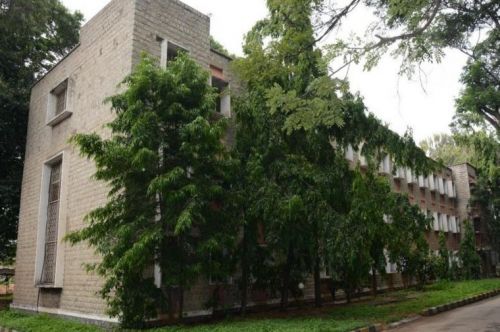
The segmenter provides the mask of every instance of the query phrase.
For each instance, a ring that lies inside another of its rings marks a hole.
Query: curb
[[[0,327],[0,332],[18,332],[18,331],[2,327]]]
[[[500,289],[499,289],[483,293],[467,298],[435,307],[428,308],[422,311],[421,314],[423,316],[431,316],[460,307],[486,299],[500,294]]]
[[[381,324],[375,324],[377,325],[372,325],[364,327],[357,329],[356,329],[350,332],[378,332],[382,331],[382,327]]]
[[[423,317],[419,315],[417,315],[415,316],[409,317],[396,322],[395,322],[388,324],[386,329],[393,329],[401,326],[405,324],[410,323],[419,319]]]
[[[386,328],[388,330],[396,328],[408,323],[412,322],[424,317],[431,316],[460,307],[483,300],[484,299],[490,298],[500,294],[500,289],[499,289],[479,294],[475,296],[470,297],[460,300],[452,302],[442,305],[425,309],[418,315],[414,316],[395,322],[388,324]]]

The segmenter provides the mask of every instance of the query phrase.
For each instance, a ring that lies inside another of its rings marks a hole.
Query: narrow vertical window
[[[67,89],[65,85],[55,96],[56,98],[56,104],[55,115],[61,114],[66,108],[66,101]]]
[[[45,234],[44,255],[41,280],[41,284],[47,285],[54,284],[55,278],[56,253],[57,249],[58,227],[60,195],[61,173],[61,168],[62,162],[59,161],[51,166],[48,193],[47,218]]]
[[[216,111],[228,117],[232,116],[231,115],[231,100],[229,88],[229,83],[224,79],[223,70],[217,67],[211,66],[212,77],[211,78],[212,86],[217,90]]]
[[[51,92],[52,97],[54,101],[52,113],[52,116],[56,116],[62,113],[66,110],[67,92],[67,80],[66,80],[60,84],[54,89]]]

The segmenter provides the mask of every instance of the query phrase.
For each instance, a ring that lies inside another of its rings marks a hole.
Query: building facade
[[[73,134],[95,132],[102,135],[110,134],[103,126],[114,118],[110,105],[102,102],[108,97],[121,91],[119,85],[139,61],[143,52],[156,56],[164,67],[180,50],[185,51],[203,67],[212,73],[212,85],[218,88],[221,94],[217,110],[226,116],[230,116],[230,88],[232,77],[228,70],[229,58],[210,48],[210,18],[177,0],[114,0],[81,28],[80,43],[49,72],[34,85],[31,96],[26,155],[22,188],[16,269],[16,289],[12,308],[52,313],[94,320],[111,320],[104,315],[105,304],[96,293],[103,283],[97,276],[86,272],[83,263],[94,263],[97,259],[92,250],[84,245],[71,246],[62,241],[66,233],[82,228],[84,216],[106,202],[107,186],[90,179],[95,170],[93,163],[82,157],[67,141]],[[186,297],[186,309],[191,312],[200,306],[194,302],[197,296]],[[195,293],[204,293],[204,288],[191,290]]]
[[[105,315],[105,303],[97,294],[103,281],[95,275],[87,273],[83,264],[99,261],[92,249],[82,244],[70,246],[63,241],[65,235],[84,226],[84,217],[92,210],[106,202],[107,188],[101,183],[90,180],[96,169],[92,162],[81,157],[67,141],[73,134],[95,132],[102,135],[110,134],[103,126],[114,119],[109,104],[104,104],[103,100],[121,91],[119,85],[139,61],[143,51],[158,58],[160,65],[165,66],[180,51],[185,51],[211,74],[211,84],[221,91],[217,109],[224,116],[231,117],[231,101],[229,91],[236,84],[229,68],[230,58],[210,48],[210,18],[177,0],[113,0],[81,29],[80,43],[33,87],[31,96],[26,155],[22,188],[16,269],[16,288],[12,308],[58,314],[96,321],[114,321]],[[461,223],[475,212],[468,205],[474,169],[468,164],[453,166],[428,177],[416,176],[408,169],[394,169],[389,158],[381,163],[380,172],[388,177],[395,191],[407,193],[411,201],[434,220],[432,228],[426,235],[432,249],[438,250],[437,237],[439,230],[446,233],[448,249],[458,251],[462,230]],[[184,306],[188,317],[205,314],[204,304],[212,295],[216,286],[208,280],[200,282],[185,294]],[[224,298],[228,305],[238,305],[238,292],[234,284],[226,292]],[[367,162],[351,149],[347,149],[346,158],[354,163],[358,162],[362,165]],[[271,300],[259,293],[251,293],[250,305]],[[312,297],[312,279],[305,286],[305,297]],[[395,265],[388,263],[387,272],[396,276]],[[482,239],[481,226],[479,221],[478,236]]]

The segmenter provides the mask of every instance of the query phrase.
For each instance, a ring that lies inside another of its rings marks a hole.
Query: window
[[[217,93],[216,106],[216,111],[221,114],[230,118],[231,114],[231,102],[229,90],[229,83],[220,77],[216,76],[212,76],[211,80],[212,82],[212,87],[216,88]]]
[[[190,53],[188,51],[188,50],[176,44],[157,36],[157,40],[160,44],[160,65],[163,69],[164,68],[168,65],[169,62],[175,60],[178,55],[182,52]]]
[[[55,115],[56,115],[60,114],[66,110],[66,106],[67,88],[65,83],[64,86],[61,87],[59,91],[55,92],[54,92],[56,100],[56,102]]]
[[[48,191],[47,218],[46,222],[43,265],[40,283],[43,285],[54,284],[55,278],[56,253],[57,251],[58,227],[60,194],[61,174],[61,168],[62,162],[59,161],[50,166],[50,177]]]
[[[68,81],[67,79],[61,83],[50,92],[49,95],[47,115],[47,125],[54,126],[61,122],[65,119],[69,117],[72,113],[68,111]]]
[[[444,232],[448,232],[449,231],[448,216],[449,215],[443,214],[441,215],[442,219],[442,229]]]
[[[178,55],[182,52],[187,52],[188,51],[183,48],[170,42],[168,42],[167,45],[167,63],[176,59]]]
[[[392,166],[391,159],[389,155],[386,155],[382,161],[381,160],[380,168],[380,172],[384,174],[390,174],[392,170]]]
[[[427,186],[425,179],[423,175],[419,175],[418,178],[418,183],[420,188],[426,188]]]
[[[440,229],[440,214],[437,212],[433,212],[433,225],[434,231],[439,231]]]

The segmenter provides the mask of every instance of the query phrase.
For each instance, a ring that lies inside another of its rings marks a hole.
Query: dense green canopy
[[[24,0],[8,1],[2,0],[0,4],[0,186],[0,261],[13,259],[15,252],[20,195],[27,127],[30,90],[36,79],[42,75],[50,68],[78,42],[79,30],[83,16],[79,13],[71,13],[57,0]]]

